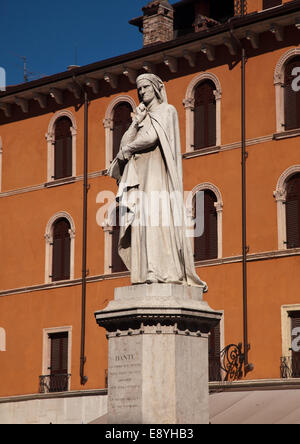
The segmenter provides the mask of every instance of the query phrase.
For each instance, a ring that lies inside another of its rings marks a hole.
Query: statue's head
[[[161,79],[157,76],[153,74],[143,74],[139,76],[136,81],[140,101],[146,104],[146,106],[156,97],[159,103],[167,102],[167,97],[165,89],[164,84]]]

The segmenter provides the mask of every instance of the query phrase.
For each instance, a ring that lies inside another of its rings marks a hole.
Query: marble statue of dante
[[[116,179],[119,186],[117,198],[120,207],[125,208],[126,222],[120,226],[119,254],[125,264],[130,271],[132,284],[157,283],[171,283],[201,287],[207,292],[207,286],[196,274],[190,241],[186,236],[185,223],[175,223],[175,216],[184,211],[183,198],[182,163],[178,117],[176,109],[168,103],[165,87],[161,79],[153,74],[142,74],[137,79],[137,86],[140,104],[137,108],[132,124],[122,138],[119,152],[107,174]],[[168,209],[170,216],[168,224],[164,223],[161,216],[157,224],[146,223],[141,216],[145,212],[141,204],[141,200],[137,191],[148,197],[164,195],[164,212]]]

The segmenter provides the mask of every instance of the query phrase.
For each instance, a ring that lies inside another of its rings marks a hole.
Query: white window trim
[[[291,349],[292,345],[291,336],[291,319],[289,315],[289,313],[295,311],[299,311],[300,313],[300,304],[293,304],[291,305],[283,305],[281,308],[281,322],[282,344],[282,356],[285,357],[292,357],[292,353]]]
[[[49,183],[54,181],[54,151],[53,146],[55,142],[55,125],[57,120],[62,117],[68,117],[72,123],[71,131],[72,137],[72,177],[76,177],[76,154],[77,132],[77,127],[76,120],[72,112],[67,110],[61,110],[54,114],[50,121],[47,134],[45,135],[47,142],[47,182]]]
[[[285,111],[284,90],[285,72],[286,64],[293,58],[300,55],[300,48],[291,49],[282,55],[277,64],[275,69],[274,76],[274,81],[276,96],[276,132],[281,133],[285,131]]]
[[[122,95],[115,98],[109,105],[106,111],[105,117],[103,123],[105,130],[105,144],[106,164],[106,168],[108,169],[113,159],[113,127],[114,111],[116,107],[119,103],[126,102],[130,104],[134,113],[137,106],[135,101],[131,97],[126,95]]]
[[[280,177],[277,183],[276,189],[274,192],[274,196],[276,200],[277,204],[277,215],[278,237],[278,250],[287,250],[287,243],[286,245],[287,240],[286,219],[286,199],[287,193],[286,186],[288,179],[295,174],[300,173],[300,165],[294,165],[285,170]]]
[[[71,364],[72,342],[72,326],[67,326],[65,327],[61,327],[47,328],[43,329],[43,347],[42,370],[42,376],[50,376],[51,373],[49,369],[51,362],[51,343],[50,334],[63,333],[68,332],[68,374],[71,374]],[[68,381],[68,390],[70,390],[71,377]]]
[[[183,102],[186,112],[186,153],[194,151],[194,120],[195,92],[195,88],[202,82],[206,80],[211,80],[215,85],[216,89],[214,93],[216,100],[216,146],[221,146],[221,103],[222,93],[221,84],[218,78],[215,74],[209,73],[202,73],[196,76],[190,83],[187,89],[185,98]]]
[[[205,191],[209,190],[213,192],[217,198],[217,202],[215,202],[215,206],[217,213],[217,225],[218,247],[218,259],[223,258],[223,205],[224,207],[222,196],[220,191],[214,184],[207,182],[198,185],[192,190],[190,204],[191,204],[194,196],[200,191]],[[188,217],[192,217],[192,208],[188,213]]]
[[[6,332],[4,328],[0,327],[0,352],[6,352]]]
[[[45,252],[45,283],[48,284],[52,282],[52,278],[50,277],[52,273],[53,240],[53,226],[56,221],[61,218],[64,218],[68,220],[70,224],[70,238],[71,242],[70,249],[70,280],[74,279],[75,272],[74,268],[75,246],[75,225],[73,220],[71,216],[65,211],[61,211],[52,216],[48,222],[46,227],[45,238],[46,245]]]

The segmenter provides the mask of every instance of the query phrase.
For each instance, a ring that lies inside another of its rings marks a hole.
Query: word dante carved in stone
[[[122,355],[116,355],[115,358],[116,361],[127,361],[134,360],[134,355],[132,354],[126,354]]]

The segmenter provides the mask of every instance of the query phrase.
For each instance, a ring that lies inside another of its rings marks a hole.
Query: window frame
[[[287,134],[295,132],[295,130],[287,131],[286,132],[285,106],[285,77],[286,67],[289,62],[294,58],[300,56],[300,48],[294,48],[284,53],[279,60],[276,65],[274,75],[274,81],[276,100],[276,132],[275,136],[279,134],[285,133]],[[300,127],[299,132],[300,134]]]
[[[76,120],[72,112],[67,110],[62,110],[56,113],[55,113],[50,122],[48,127],[48,131],[45,136],[47,141],[47,183],[51,183],[60,182],[64,180],[69,181],[70,177],[59,179],[54,179],[55,171],[55,148],[54,150],[55,142],[55,127],[57,120],[63,117],[69,118],[72,124],[70,129],[72,137],[72,173],[71,177],[76,177],[76,154],[77,132],[77,127]]]
[[[51,364],[51,335],[59,333],[68,333],[68,374],[71,375],[72,339],[72,326],[66,326],[62,327],[44,328],[43,331],[43,345],[42,368],[42,376],[51,376],[51,370],[49,369]],[[68,380],[68,391],[70,391],[71,381],[71,376]]]
[[[205,182],[206,183],[199,184],[193,189],[189,195],[187,205],[187,217],[191,223],[193,216],[194,211],[193,210],[193,199],[196,194],[200,191],[205,191],[209,190],[215,194],[217,201],[215,202],[215,206],[217,214],[217,248],[218,250],[217,259],[221,259],[223,256],[223,209],[224,205],[221,193],[218,187],[211,183]],[[192,242],[192,250],[194,253],[194,242]]]
[[[287,245],[287,228],[286,211],[287,189],[287,182],[296,174],[300,173],[300,165],[294,165],[285,170],[280,177],[277,183],[276,189],[273,194],[277,204],[277,219],[278,241],[278,250],[288,250]]]
[[[132,108],[133,115],[134,114],[137,106],[135,101],[132,97],[125,95],[121,95],[123,96],[119,96],[112,100],[107,108],[103,122],[105,130],[105,159],[106,169],[110,168],[110,165],[113,160],[113,137],[114,111],[117,106],[123,102],[129,103]]]
[[[45,246],[45,283],[47,284],[61,282],[63,281],[53,281],[52,277],[53,245],[53,230],[55,222],[59,219],[67,219],[70,225],[70,231],[69,229],[70,237],[70,279],[66,280],[69,281],[74,280],[75,271],[74,268],[75,244],[75,225],[73,220],[71,216],[66,212],[63,211],[58,213],[51,217],[47,224],[46,228],[45,237],[44,235],[46,245]]]
[[[186,111],[186,153],[194,152],[194,118],[195,96],[195,91],[198,85],[203,82],[209,80],[213,82],[216,88],[214,92],[215,97],[216,101],[216,147],[221,146],[221,107],[222,91],[221,84],[218,78],[215,74],[210,73],[206,72],[196,76],[190,83],[187,89],[185,99],[183,100],[183,104]],[[201,148],[199,151],[205,150],[205,148]]]

